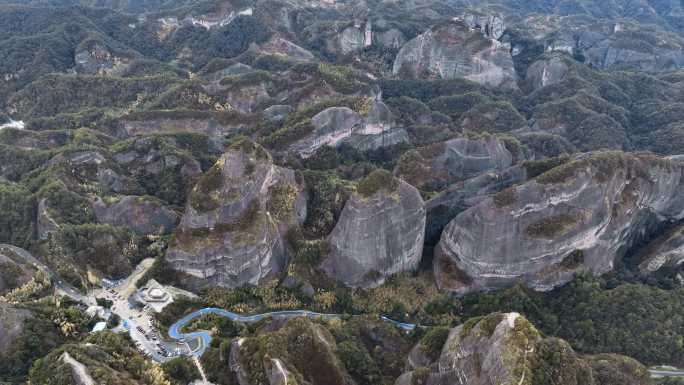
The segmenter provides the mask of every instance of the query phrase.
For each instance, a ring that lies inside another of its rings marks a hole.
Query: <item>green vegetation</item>
[[[429,101],[428,105],[433,111],[437,111],[446,114],[454,121],[459,121],[464,114],[476,106],[488,103],[490,99],[478,92],[471,92],[460,95],[441,96]]]
[[[12,378],[26,375],[33,361],[45,355],[55,348],[64,343],[65,339],[59,332],[56,325],[51,321],[49,313],[39,315],[33,314],[21,323],[22,329],[20,337],[11,344],[6,351],[0,353],[0,380],[5,376]],[[4,308],[3,316],[7,315]]]
[[[563,155],[555,157],[547,158],[539,160],[529,160],[523,161],[521,165],[525,170],[529,179],[534,178],[544,173],[569,161],[570,161],[570,157],[567,155]]]
[[[26,248],[29,246],[33,238],[37,203],[30,193],[23,186],[4,183],[0,183],[0,211],[2,214],[0,217],[0,242],[7,243]]]
[[[547,293],[536,293],[520,285],[501,291],[468,296],[461,301],[466,315],[488,314],[494,311],[517,311],[524,315],[548,335],[560,337],[568,341],[578,352],[592,354],[609,352],[627,355],[649,365],[666,363],[681,366],[684,349],[683,321],[681,316],[684,293],[683,289],[665,290],[647,285],[620,283],[614,287],[608,285],[609,281],[599,280],[582,275],[567,285]]]
[[[492,199],[495,204],[498,208],[504,208],[512,205],[517,202],[517,191],[515,187],[509,187],[493,195]]]
[[[86,108],[113,108],[124,109],[128,108],[135,102],[160,94],[175,82],[178,78],[162,76],[139,78],[121,78],[90,76],[58,75],[49,75],[32,83],[13,96],[10,102],[23,116],[34,117],[53,115],[66,112],[74,112]]]
[[[296,185],[288,183],[280,183],[269,187],[269,199],[266,205],[268,212],[271,213],[276,220],[281,221],[288,219],[293,213],[296,201],[299,195],[299,190]]]
[[[94,224],[72,225],[61,225],[58,232],[51,238],[48,248],[50,255],[51,262],[56,265],[61,264],[65,261],[71,261],[80,268],[92,268],[107,277],[120,278],[131,273],[133,265],[137,263],[141,258],[137,239],[128,230],[107,225]]]
[[[305,185],[307,189],[307,216],[304,223],[304,228],[307,234],[316,237],[326,236],[333,228],[347,200],[349,193],[343,180],[333,174],[329,173],[306,170],[304,174]]]
[[[424,336],[420,339],[420,346],[422,350],[430,360],[432,362],[436,361],[439,357],[443,346],[446,341],[449,334],[449,328],[447,327],[440,326],[429,329]]]
[[[222,173],[223,165],[223,160],[213,165],[209,170],[202,175],[190,195],[190,205],[196,210],[200,212],[205,212],[213,210],[219,207],[220,202],[218,197],[219,189],[223,186],[224,180]]]
[[[44,357],[35,361],[30,372],[30,381],[35,384],[58,385],[65,385],[73,383],[71,367],[63,362],[61,358],[63,354],[68,353],[72,358],[86,366],[89,374],[97,384],[105,384],[122,385],[136,383],[151,385],[157,385],[168,384],[168,380],[163,372],[159,368],[143,358],[132,346],[132,341],[126,336],[105,331],[90,335],[83,340],[83,344],[77,343],[70,343],[57,348]],[[164,369],[171,366],[165,364]],[[189,368],[194,370],[194,364]]]
[[[399,186],[399,181],[393,177],[391,173],[383,169],[376,169],[358,182],[356,191],[363,197],[369,198],[375,195],[379,191],[385,191],[391,193],[395,191]]]
[[[525,235],[531,238],[543,238],[550,239],[564,234],[579,222],[581,221],[581,214],[559,214],[546,218],[544,218],[536,222],[529,225],[525,228]]]

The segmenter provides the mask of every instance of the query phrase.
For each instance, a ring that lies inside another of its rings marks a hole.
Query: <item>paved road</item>
[[[169,329],[168,334],[172,338],[182,342],[193,341],[197,341],[195,348],[191,349],[192,356],[201,356],[210,344],[212,338],[208,331],[200,331],[185,333],[180,331],[193,320],[207,314],[216,314],[227,318],[235,322],[248,323],[254,323],[270,317],[283,317],[287,318],[304,317],[323,320],[340,318],[344,315],[336,314],[328,314],[313,312],[306,310],[298,310],[278,311],[246,316],[231,312],[223,309],[215,308],[203,308],[187,315],[174,323]],[[380,318],[384,321],[392,324],[404,330],[409,331],[415,329],[416,325],[407,323],[403,323],[381,316]]]

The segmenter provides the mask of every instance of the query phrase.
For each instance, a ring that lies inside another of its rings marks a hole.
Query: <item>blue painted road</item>
[[[278,311],[246,316],[242,315],[218,308],[203,308],[187,315],[174,323],[168,330],[168,335],[172,338],[178,340],[185,339],[183,340],[200,339],[202,344],[191,354],[198,357],[202,355],[210,344],[212,338],[208,331],[198,331],[186,333],[180,331],[193,320],[207,314],[215,314],[229,319],[232,321],[244,323],[254,323],[270,317],[284,317],[288,318],[301,317],[307,317],[313,319],[329,320],[330,319],[338,319],[343,316],[339,314],[330,314],[318,313],[305,310],[300,310]],[[384,321],[392,324],[404,330],[409,331],[415,329],[416,325],[408,323],[403,323],[381,316],[380,318]]]

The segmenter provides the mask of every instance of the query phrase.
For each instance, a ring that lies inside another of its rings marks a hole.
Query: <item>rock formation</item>
[[[337,346],[334,338],[326,328],[305,318],[288,319],[277,319],[272,322],[255,337],[235,339],[231,345],[229,361],[231,369],[235,372],[239,385],[250,385],[260,378],[266,383],[273,385],[283,385],[295,383],[301,383],[299,379],[305,378],[313,384],[330,384],[351,385],[355,384],[337,355]],[[266,343],[264,348],[258,348],[261,343]],[[296,343],[283,343],[296,340]]]
[[[485,290],[509,285],[521,279],[536,290],[549,290],[570,280],[577,271],[588,271],[597,276],[612,270],[616,258],[621,258],[629,248],[649,234],[653,226],[666,221],[675,221],[684,218],[684,199],[679,192],[683,184],[684,163],[648,155],[617,152],[599,152],[579,156],[522,185],[509,188],[498,193],[456,216],[444,230],[436,252],[434,268],[438,284],[443,289],[461,294],[476,290]]]
[[[528,85],[530,90],[537,90],[549,85],[557,84],[563,80],[570,70],[569,66],[566,61],[570,59],[561,54],[552,54],[544,57],[530,65],[526,72],[525,83]]]
[[[25,321],[33,317],[33,313],[29,310],[16,308],[5,302],[0,302],[0,359],[9,352],[12,345],[22,334],[24,330]]]
[[[246,139],[238,139],[208,172],[204,174],[191,192],[185,212],[170,244],[166,259],[177,270],[185,273],[197,280],[199,285],[214,284],[231,287],[258,283],[277,277],[289,261],[283,236],[291,226],[302,222],[306,215],[305,198],[303,191],[292,170],[275,166],[269,154],[261,147]]]
[[[617,355],[579,356],[566,341],[555,338],[546,338],[526,319],[517,313],[494,313],[483,317],[471,318],[463,324],[451,329],[436,362],[412,370],[400,376],[394,385],[406,385],[420,383],[431,385],[463,384],[474,385],[509,384],[617,385],[624,384],[644,385],[650,382],[648,372],[641,364],[627,357]],[[617,382],[613,372],[621,372]]]
[[[404,70],[419,76],[424,73],[433,74],[445,79],[463,78],[487,85],[498,87],[516,88],[516,77],[509,45],[502,43],[497,40],[488,38],[479,31],[471,28],[462,22],[453,22],[432,28],[406,43],[398,53],[393,66],[393,72],[397,74]]]
[[[31,281],[38,269],[22,256],[19,252],[29,254],[24,250],[9,245],[0,244],[0,296]]]
[[[509,187],[524,182],[527,178],[527,174],[524,168],[517,165],[503,170],[493,170],[469,179],[453,183],[426,202],[426,245],[436,245],[446,225],[455,217],[462,212],[488,198],[492,195]]]
[[[291,148],[304,156],[309,156],[322,146],[337,146],[343,143],[347,143],[361,151],[370,150],[393,145],[399,143],[408,141],[408,135],[403,128],[396,127],[392,111],[381,101],[375,100],[370,102],[369,110],[365,116],[361,116],[360,114],[348,107],[331,107],[324,110],[312,117],[311,123],[314,128],[313,133],[306,138],[295,143]]]
[[[149,197],[129,196],[125,196],[110,204],[106,203],[101,199],[97,199],[93,204],[93,211],[96,217],[98,223],[103,223],[127,228],[140,235],[155,234],[167,234],[172,232],[179,220],[179,215],[174,211],[163,206],[160,201]]]
[[[651,273],[667,267],[676,267],[684,263],[684,227],[677,226],[672,229],[661,236],[653,240],[638,254],[636,258],[639,263],[639,270],[646,273]]]
[[[329,237],[330,251],[322,266],[323,270],[330,276],[352,287],[365,287],[379,285],[388,276],[399,272],[416,270],[421,259],[425,227],[425,212],[423,200],[416,189],[405,182],[395,179],[387,171],[374,171],[359,183],[358,191],[348,199],[337,223]]]
[[[419,149],[414,153],[410,153],[402,158],[395,172],[399,176],[416,187],[422,190],[434,191],[439,190],[450,184],[467,179],[489,172],[499,172],[513,165],[513,156],[506,147],[504,141],[494,136],[477,139],[458,138],[430,145]]]

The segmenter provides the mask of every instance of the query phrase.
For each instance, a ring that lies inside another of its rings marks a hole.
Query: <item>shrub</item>
[[[504,208],[512,205],[517,202],[517,191],[515,187],[509,187],[495,194],[492,199],[495,204],[498,208]]]
[[[527,226],[525,230],[526,237],[535,238],[545,238],[550,239],[563,234],[576,224],[581,220],[581,216],[577,214],[560,214],[545,218],[540,220]]]
[[[421,349],[432,362],[436,361],[438,359],[442,349],[448,337],[450,329],[448,327],[438,326],[429,329],[427,333],[421,338],[420,343]]]
[[[399,181],[393,177],[391,173],[383,169],[376,169],[367,176],[360,180],[357,185],[357,192],[363,197],[369,198],[381,190],[389,192],[395,191],[399,186]]]

